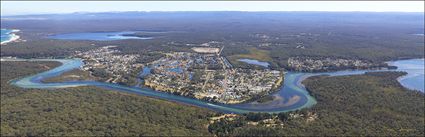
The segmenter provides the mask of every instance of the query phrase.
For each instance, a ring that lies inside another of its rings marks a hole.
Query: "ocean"
[[[12,35],[11,34],[12,30],[5,29],[1,29],[1,42],[7,41],[11,39],[12,37],[11,38]]]

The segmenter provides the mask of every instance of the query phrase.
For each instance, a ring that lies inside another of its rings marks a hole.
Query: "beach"
[[[3,41],[2,40],[0,45],[5,45],[10,42],[16,41],[20,39],[20,36],[16,35],[15,33],[19,32],[19,30],[15,29],[14,29],[8,33],[6,34],[10,35],[10,38],[7,40]]]

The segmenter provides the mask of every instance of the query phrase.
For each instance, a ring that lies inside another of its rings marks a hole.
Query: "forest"
[[[253,113],[246,114],[232,119],[224,119],[214,123],[209,128],[210,131],[220,136],[276,136],[287,135],[310,136],[423,136],[425,129],[424,108],[424,93],[417,91],[408,90],[399,84],[396,78],[405,74],[405,72],[373,72],[361,75],[330,77],[326,76],[318,76],[310,78],[303,82],[306,86],[312,96],[316,98],[318,103],[311,108],[301,110],[294,112],[275,114]],[[271,126],[267,123],[268,119],[279,119],[278,123],[283,124]],[[310,113],[316,114],[317,118],[313,120],[308,120],[306,116]],[[299,118],[290,117],[293,114],[301,114]],[[249,123],[261,121],[256,126]]]
[[[243,57],[253,51],[266,51],[267,55],[263,56],[259,61],[268,61],[275,68],[287,68],[287,58],[302,56],[314,58],[321,58],[328,57],[332,58],[359,59],[380,64],[386,61],[409,58],[424,58],[424,37],[412,34],[424,33],[424,13],[379,13],[361,12],[357,13],[347,12],[342,13],[338,12],[255,12],[251,13],[239,12],[175,12],[171,13],[161,12],[125,12],[123,13],[92,13],[78,14],[44,15],[12,16],[7,18],[17,18],[17,20],[1,20],[2,27],[22,29],[19,34],[26,42],[11,43],[7,46],[1,46],[1,56],[13,56],[29,58],[39,57],[59,58],[67,57],[76,50],[86,50],[100,46],[114,45],[125,54],[136,53],[147,53],[157,51],[165,52],[178,51],[190,51],[191,47],[214,41],[219,43],[214,46],[225,47],[222,54],[229,59],[237,57]],[[129,31],[127,30],[161,32],[154,34],[159,36],[149,40],[139,40],[133,39],[109,41],[77,40],[51,40],[48,36],[65,33],[84,32]],[[31,20],[31,17],[45,18],[43,20]],[[247,66],[237,62],[235,66],[246,67]]]
[[[150,135],[188,135],[192,136],[207,135],[230,136],[266,136],[289,135],[315,136],[319,135],[334,136],[346,135],[351,136],[375,136],[379,135],[392,136],[424,136],[424,94],[420,92],[406,89],[397,82],[396,78],[406,74],[402,72],[374,72],[361,75],[331,77],[327,76],[317,76],[309,78],[303,82],[311,95],[317,99],[318,103],[311,108],[290,112],[274,114],[260,113],[249,113],[219,120],[211,123],[212,118],[223,115],[222,113],[196,107],[163,100],[91,87],[84,87],[48,90],[44,89],[22,89],[9,84],[10,80],[36,73],[60,65],[56,62],[1,62],[1,136],[17,135],[21,136],[74,135],[117,135],[133,135],[137,136]]]
[[[157,99],[131,94],[122,93],[93,87],[83,87],[46,90],[48,89],[23,89],[9,84],[10,80],[36,73],[60,65],[56,62],[1,62],[1,136],[110,136],[169,136],[173,135],[186,136],[192,136],[211,135],[205,126],[208,124],[207,117],[212,116],[215,112],[205,109]]]

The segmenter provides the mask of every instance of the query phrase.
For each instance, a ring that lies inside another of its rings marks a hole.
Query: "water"
[[[169,72],[182,73],[183,73],[183,69],[179,67],[174,68],[168,69]]]
[[[244,62],[250,64],[257,65],[265,67],[269,67],[270,64],[267,62],[262,62],[257,60],[251,59],[238,59],[238,61]]]
[[[163,92],[155,91],[151,89],[132,86],[133,87],[116,84],[92,81],[79,81],[50,83],[41,83],[41,80],[46,78],[58,76],[62,73],[78,68],[84,63],[81,60],[77,59],[57,60],[59,59],[33,59],[29,61],[58,61],[63,63],[63,65],[48,71],[13,81],[12,84],[25,88],[60,88],[84,86],[90,85],[108,89],[118,90],[118,91],[138,94],[187,104],[206,108],[227,113],[265,112],[272,113],[285,112],[310,107],[317,103],[315,99],[311,96],[309,94],[301,83],[305,79],[312,76],[321,75],[327,75],[336,76],[349,75],[364,74],[365,72],[380,71],[387,71],[385,70],[350,70],[333,72],[315,73],[311,73],[289,72],[285,74],[284,85],[276,92],[270,95],[275,96],[274,100],[268,102],[262,103],[253,102],[240,104],[221,104],[205,102],[200,100],[187,97],[170,94]],[[399,79],[404,85],[411,86],[411,88],[418,88],[424,86],[423,77],[424,66],[423,65],[423,59],[407,60],[389,62],[389,64],[393,64],[399,67],[396,71],[405,71],[410,74],[406,76]],[[147,74],[151,71],[146,67],[141,74]],[[20,60],[24,62],[29,60]]]
[[[151,73],[151,68],[146,66],[143,68],[141,75],[140,73],[140,77],[144,77]]]
[[[405,76],[399,78],[398,81],[405,87],[423,92],[425,91],[425,87],[424,82],[425,84],[424,78],[425,80],[424,70],[425,60],[423,59],[412,59],[408,60],[402,60],[389,62],[389,65],[397,66],[398,67],[397,70],[400,71],[404,71],[409,73]]]
[[[48,38],[54,39],[65,40],[88,40],[105,41],[114,40],[133,39],[140,39],[142,40],[153,39],[153,37],[146,37],[126,36],[122,36],[125,34],[133,34],[139,31],[124,31],[122,32],[96,32],[78,33],[74,33],[60,34],[49,36]]]
[[[80,59],[56,60],[58,59],[33,59],[31,60],[20,60],[23,61],[58,61],[63,63],[63,65],[45,72],[39,73],[35,75],[29,76],[18,80],[12,81],[12,84],[24,88],[31,88],[48,89],[73,87],[84,86],[95,86],[108,89],[111,89],[123,92],[133,93],[151,97],[159,98],[163,99],[207,108],[227,113],[236,113],[259,112],[264,112],[275,113],[282,112],[291,111],[305,107],[309,107],[315,103],[314,99],[305,91],[301,88],[296,86],[283,87],[290,90],[285,90],[285,92],[281,92],[283,96],[280,104],[272,105],[266,108],[261,107],[247,104],[248,105],[242,104],[233,105],[225,104],[220,104],[205,102],[200,100],[187,97],[170,94],[163,92],[155,91],[151,89],[147,88],[143,88],[132,86],[127,86],[111,83],[100,82],[94,81],[73,81],[69,82],[47,83],[42,83],[41,80],[47,78],[58,76],[63,73],[80,67],[83,63]],[[299,96],[300,99],[294,101],[288,105],[289,98],[294,96]],[[297,83],[292,81],[297,79],[295,79],[289,78],[284,81],[290,83]],[[148,73],[148,69],[146,69],[145,73]],[[297,77],[296,75],[293,76]]]
[[[1,43],[4,43],[2,42],[7,41],[11,39],[12,37],[11,38],[12,35],[11,34],[12,30],[6,29],[1,29],[1,33],[0,31],[1,35]]]
[[[144,81],[144,77],[150,74],[151,74],[151,68],[147,66],[144,66],[142,70],[139,74],[137,79],[137,83],[136,83],[135,87],[141,87]]]

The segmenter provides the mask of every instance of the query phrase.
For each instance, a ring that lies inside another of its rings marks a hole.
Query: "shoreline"
[[[20,31],[21,30],[15,29],[14,29],[10,32],[6,34],[10,35],[10,39],[5,41],[2,41],[0,44],[1,45],[6,45],[8,43],[18,41],[20,38],[20,36],[15,34],[16,33]]]
[[[421,93],[425,93],[425,91],[422,89],[415,88],[415,87],[408,84],[401,82],[404,81],[406,79],[411,78],[419,75],[412,75],[414,76],[407,74],[401,76],[396,79],[402,86],[403,87],[410,90],[419,91]],[[407,59],[393,60],[385,62],[386,63],[389,65],[395,66],[395,61],[412,60],[425,60],[425,58],[410,58],[412,59]],[[405,72],[407,71],[400,70],[399,71]]]

